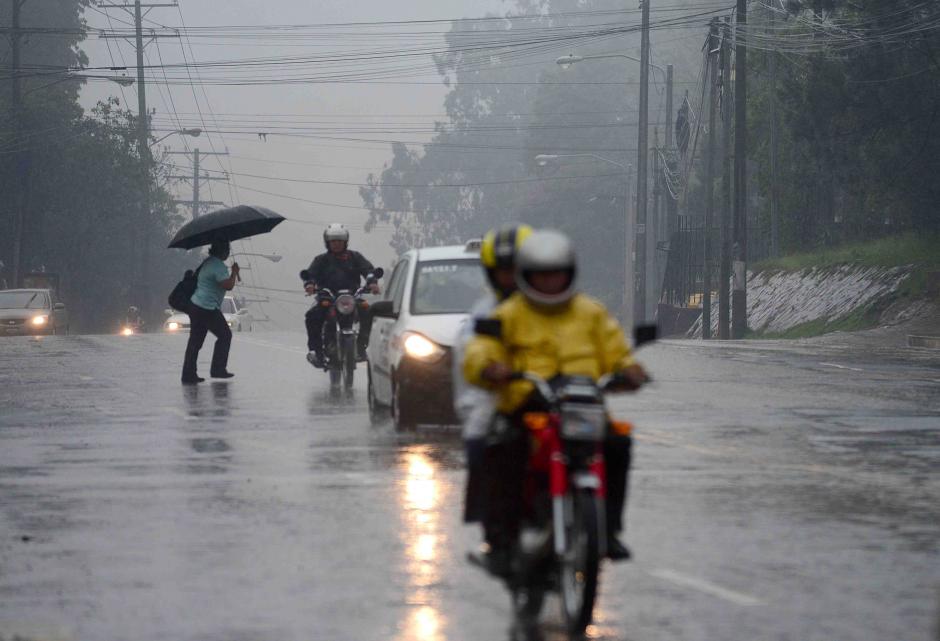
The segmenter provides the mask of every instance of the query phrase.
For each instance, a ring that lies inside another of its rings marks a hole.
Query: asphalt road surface
[[[185,388],[178,383],[185,337],[164,335],[15,338],[0,340],[0,640],[271,641],[489,641],[508,638],[509,602],[503,588],[463,560],[480,535],[460,521],[463,472],[460,441],[453,430],[425,428],[404,436],[369,424],[361,379],[352,399],[333,399],[324,376],[307,366],[300,334],[253,333],[235,336],[230,367],[237,378]],[[626,536],[637,560],[605,567],[593,639],[644,641],[935,640],[940,589],[940,359],[937,351],[863,349],[833,341],[822,343],[753,342],[739,343],[664,342],[641,351],[657,382],[639,395],[614,399],[613,407],[638,426]],[[557,601],[550,601],[544,617],[546,639],[562,639]],[[200,369],[208,371],[208,345]]]

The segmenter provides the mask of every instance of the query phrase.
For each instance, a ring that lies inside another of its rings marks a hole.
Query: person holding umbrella
[[[190,333],[185,354],[181,380],[183,384],[195,384],[205,380],[197,375],[197,358],[205,340],[207,332],[211,332],[216,338],[211,365],[210,376],[214,378],[230,378],[235,375],[227,371],[227,363],[232,337],[232,333],[220,309],[226,291],[232,290],[239,277],[240,268],[237,263],[233,263],[230,274],[224,262],[230,255],[230,243],[225,240],[216,240],[210,246],[208,258],[203,262],[198,271],[196,291],[191,298],[191,304],[187,312],[190,317]]]
[[[190,317],[190,335],[183,366],[182,379],[183,384],[194,384],[205,380],[197,376],[197,357],[208,332],[212,332],[216,338],[210,373],[213,378],[230,378],[234,375],[227,371],[227,362],[232,334],[220,309],[226,291],[232,290],[239,279],[239,267],[236,262],[229,273],[224,263],[230,254],[230,242],[266,233],[285,220],[283,216],[263,207],[240,205],[215,211],[194,219],[179,229],[169,244],[169,248],[190,249],[210,244],[209,256],[198,270],[196,288],[188,305],[181,303]]]

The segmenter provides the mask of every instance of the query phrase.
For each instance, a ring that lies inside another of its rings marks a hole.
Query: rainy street
[[[508,638],[509,600],[503,588],[463,560],[480,535],[460,522],[463,475],[461,444],[455,430],[425,427],[405,435],[369,423],[361,375],[353,399],[331,399],[325,376],[306,365],[301,334],[236,334],[230,365],[237,378],[185,388],[177,382],[185,338],[167,335],[12,338],[0,346],[0,638],[125,640],[491,640]],[[636,560],[603,569],[602,592],[590,638],[617,640],[934,640],[938,600],[940,414],[940,356],[927,350],[860,350],[833,339],[818,343],[665,341],[640,352],[657,382],[635,398],[617,397],[612,406],[637,424],[627,538]],[[557,600],[546,605],[545,638],[561,638]],[[199,369],[208,372],[208,348]]]

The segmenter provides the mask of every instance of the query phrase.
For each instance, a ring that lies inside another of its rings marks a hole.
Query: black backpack
[[[191,304],[191,298],[194,294],[196,290],[198,282],[198,275],[205,261],[195,270],[187,270],[184,274],[183,278],[177,283],[168,298],[168,303],[171,308],[181,312],[187,312]]]

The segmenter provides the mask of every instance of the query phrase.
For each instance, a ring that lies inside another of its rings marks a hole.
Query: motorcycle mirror
[[[373,274],[377,280],[383,277],[384,273],[384,269],[380,267],[378,267],[373,272]]]
[[[648,324],[644,325],[639,325],[634,328],[634,347],[638,348],[644,344],[656,341],[658,337],[658,327],[654,324]]]
[[[305,269],[300,271],[300,278],[305,281],[311,280],[309,278],[309,271]]]

